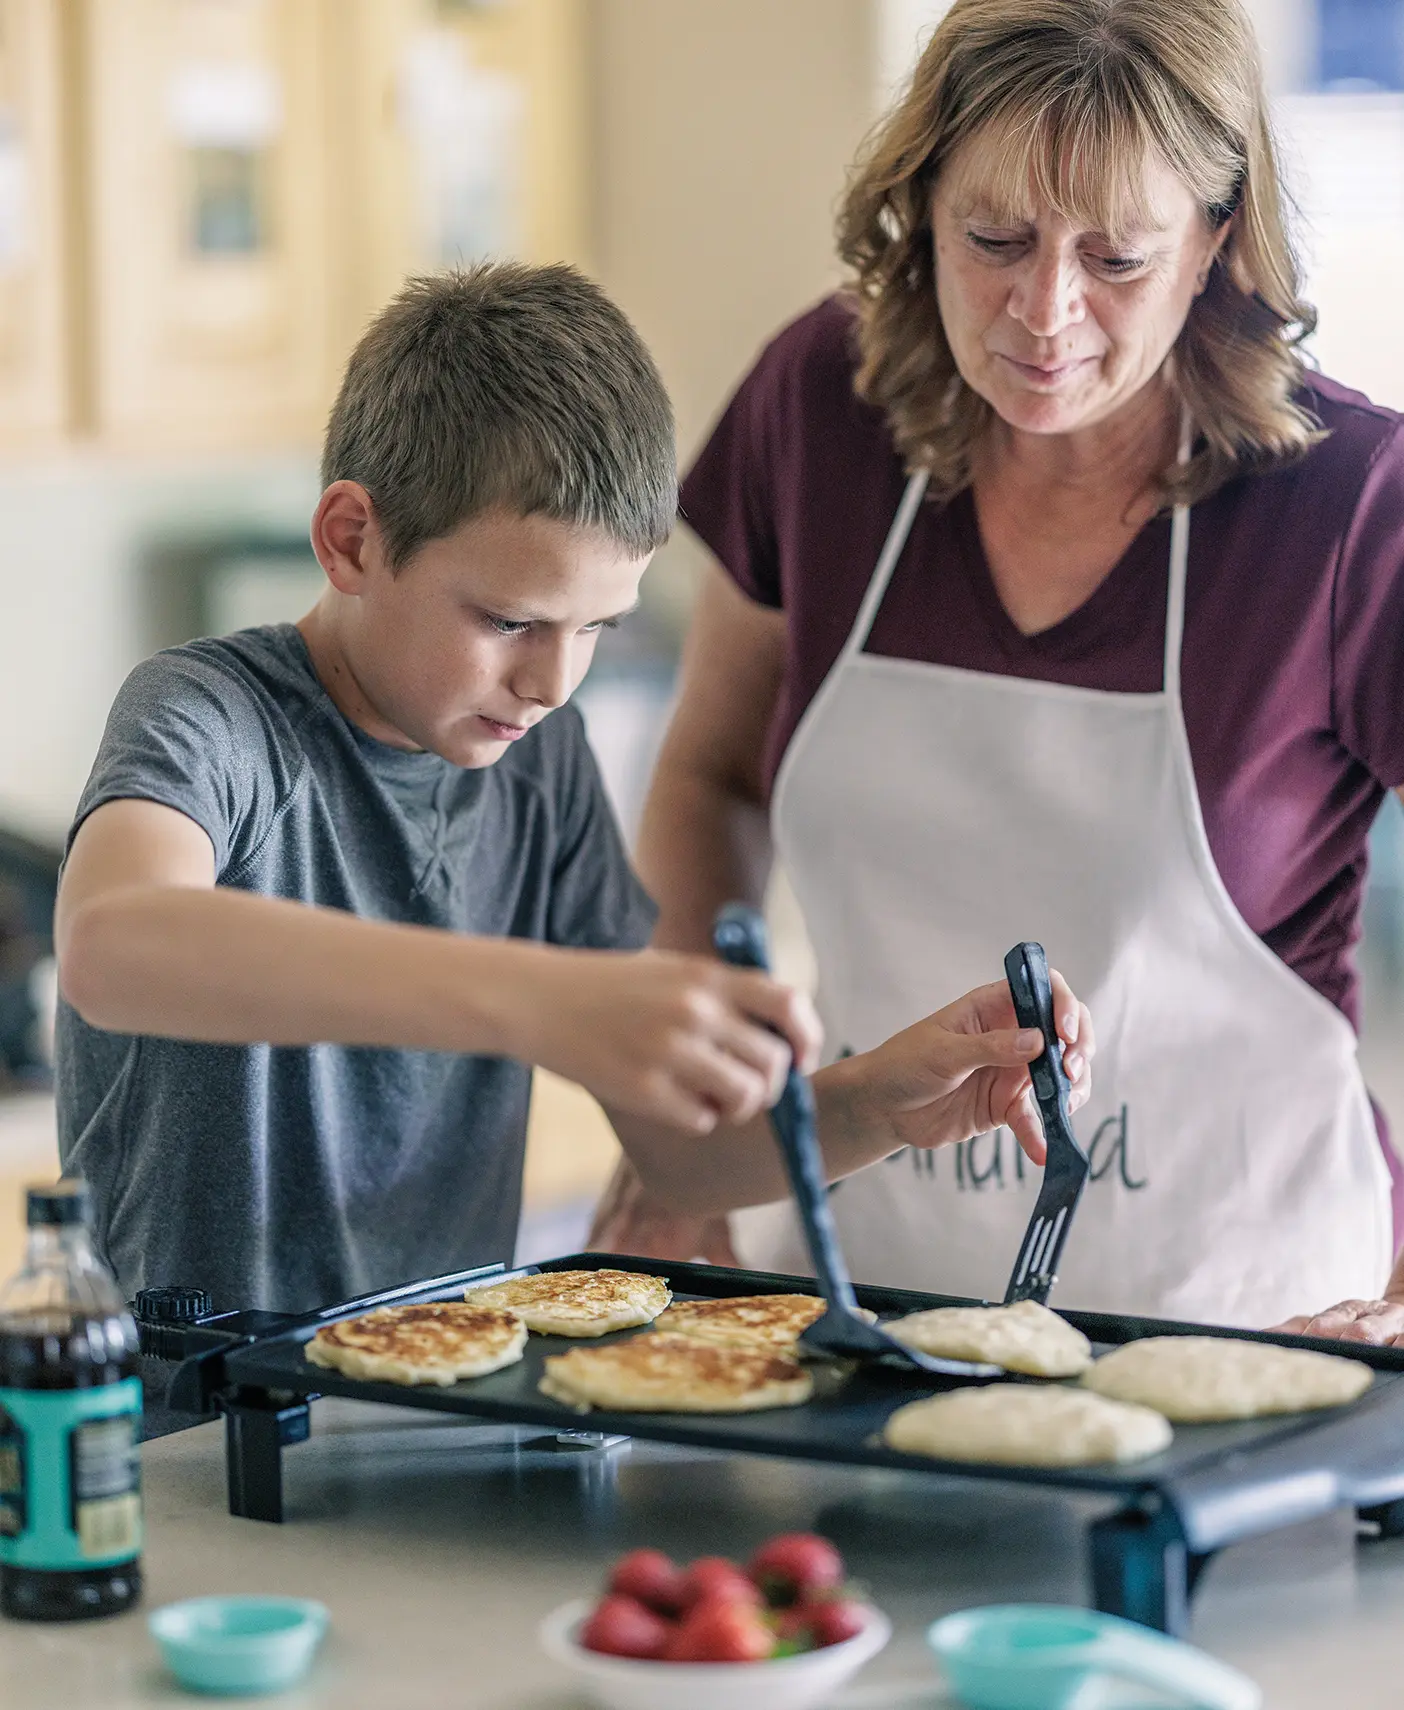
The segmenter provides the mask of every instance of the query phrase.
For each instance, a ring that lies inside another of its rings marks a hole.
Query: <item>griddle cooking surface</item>
[[[1404,1351],[1326,1344],[1376,1367],[1375,1383],[1362,1399],[1344,1408],[1219,1425],[1176,1425],[1174,1442],[1164,1453],[1124,1465],[1069,1469],[986,1466],[899,1455],[880,1444],[886,1416],[910,1400],[951,1387],[925,1374],[863,1368],[841,1378],[816,1367],[816,1397],[805,1406],[746,1414],[578,1412],[538,1392],[546,1357],[589,1342],[531,1334],[523,1361],[498,1372],[448,1387],[369,1383],[309,1364],[302,1349],[317,1327],[307,1324],[227,1355],[228,1378],[239,1384],[303,1393],[323,1393],[564,1429],[610,1432],[728,1451],[907,1469],[1069,1488],[1123,1499],[1156,1490],[1172,1497],[1207,1547],[1220,1529],[1243,1531],[1244,1504],[1262,1514],[1259,1529],[1350,1501],[1394,1500],[1394,1493],[1378,1494],[1381,1477],[1396,1470],[1404,1487]],[[593,1255],[578,1255],[531,1269],[617,1267],[667,1276],[678,1299],[770,1292],[812,1292],[807,1279]],[[1092,1334],[1098,1353],[1141,1335],[1206,1328],[1069,1312],[1068,1320]],[[885,1316],[961,1301],[904,1291],[859,1287],[859,1301]],[[1229,1331],[1238,1336],[1303,1345],[1290,1338]],[[604,1342],[650,1333],[646,1330],[618,1332]],[[456,1298],[456,1288],[415,1298]]]

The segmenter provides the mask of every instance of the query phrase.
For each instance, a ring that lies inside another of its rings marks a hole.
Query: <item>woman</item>
[[[1235,0],[956,0],[849,186],[839,224],[853,286],[781,331],[740,387],[684,486],[683,515],[717,558],[688,641],[681,698],[645,813],[639,862],[662,908],[658,942],[696,949],[721,898],[761,894],[774,846],[790,874],[815,946],[830,1055],[868,1048],[929,1008],[932,976],[974,984],[1017,939],[1041,937],[1098,1020],[1098,1080],[1079,1127],[1094,1174],[1063,1260],[1060,1303],[1260,1326],[1348,1302],[1311,1328],[1383,1340],[1404,1328],[1385,1287],[1394,1248],[1388,1154],[1355,1062],[1355,940],[1369,827],[1385,790],[1404,782],[1404,443],[1399,418],[1305,369],[1297,347],[1312,325],[1288,239],[1251,24]],[[997,1297],[1038,1185],[1006,1135],[995,1133],[944,1153],[905,1151],[843,1180],[832,1201],[855,1271],[864,1280]],[[601,1222],[608,1239],[695,1251],[703,1233],[618,1182]],[[743,1260],[789,1269],[804,1263],[787,1206],[732,1219]]]

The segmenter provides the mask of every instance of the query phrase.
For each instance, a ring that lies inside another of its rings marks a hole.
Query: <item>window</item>
[[[263,191],[264,150],[201,146],[186,150],[190,176],[190,220],[188,232],[189,247],[198,254],[253,253],[267,246],[265,199]]]
[[[1404,0],[1316,0],[1318,39],[1318,86],[1325,90],[1404,90]]]

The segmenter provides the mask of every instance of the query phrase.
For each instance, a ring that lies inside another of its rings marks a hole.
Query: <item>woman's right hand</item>
[[[1033,1163],[1045,1164],[1046,1145],[1027,1065],[1045,1049],[1039,1030],[1019,1028],[1008,984],[1000,980],[975,989],[942,1010],[915,1023],[872,1050],[839,1063],[826,1073],[845,1080],[849,1125],[861,1133],[884,1134],[889,1152],[904,1146],[931,1149],[1007,1126]],[[1056,970],[1050,970],[1054,1012],[1070,1084],[1069,1108],[1075,1112],[1089,1098],[1096,1043],[1091,1016]]]
[[[744,1124],[776,1101],[792,1059],[807,1074],[817,1062],[822,1029],[807,997],[757,971],[733,968],[706,957],[647,950],[635,953],[543,949],[526,977],[502,993],[513,1054],[581,1084],[603,1104],[695,1136],[710,1133],[719,1123]]]

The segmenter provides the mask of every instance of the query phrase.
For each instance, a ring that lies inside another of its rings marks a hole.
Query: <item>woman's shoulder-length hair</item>
[[[1158,155],[1190,188],[1213,226],[1232,225],[1172,352],[1171,373],[1196,429],[1196,455],[1161,477],[1166,501],[1198,501],[1238,474],[1283,466],[1322,437],[1319,423],[1293,400],[1306,375],[1299,346],[1315,327],[1315,311],[1300,297],[1300,270],[1286,227],[1284,204],[1253,28],[1238,0],[957,0],[930,38],[905,95],[872,134],[843,197],[838,224],[840,254],[852,269],[858,316],[858,393],[884,413],[908,467],[929,469],[933,496],[950,497],[970,482],[973,449],[991,420],[990,406],[960,380],[937,308],[931,211],[936,178],[957,148],[982,133],[981,183],[1027,219],[1032,201],[1114,235],[1136,206],[1145,164]]]

